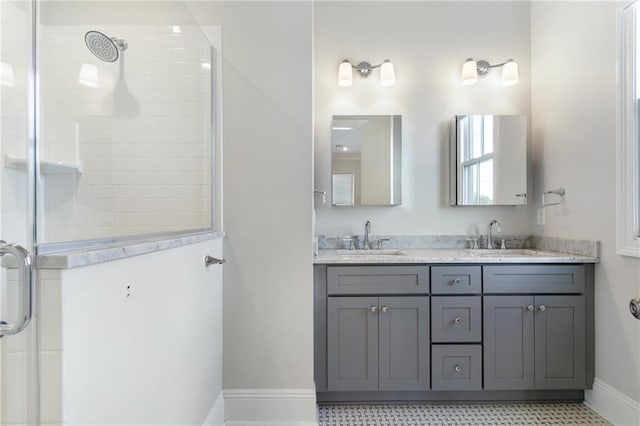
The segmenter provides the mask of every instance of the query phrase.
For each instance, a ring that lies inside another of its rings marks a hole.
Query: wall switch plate
[[[545,209],[543,208],[539,209],[537,209],[537,225],[539,225],[544,226],[546,221],[545,214]]]

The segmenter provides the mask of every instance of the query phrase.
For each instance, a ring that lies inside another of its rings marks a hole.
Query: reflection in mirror
[[[401,205],[401,115],[386,116],[334,116],[332,123],[332,204],[336,206],[365,205]]]
[[[526,117],[522,115],[461,115],[455,117],[451,145],[451,198],[451,205],[526,205],[527,171],[527,130]]]

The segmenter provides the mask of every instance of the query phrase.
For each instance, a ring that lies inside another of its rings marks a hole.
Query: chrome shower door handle
[[[27,250],[20,246],[15,244],[2,244],[0,247],[0,256],[7,254],[11,255],[15,257],[18,271],[18,315],[16,321],[12,323],[7,323],[4,321],[0,321],[0,337],[7,335],[16,335],[27,327],[32,317],[33,299],[32,264],[32,260],[31,256]]]

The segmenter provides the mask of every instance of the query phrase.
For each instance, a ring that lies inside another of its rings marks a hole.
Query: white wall
[[[222,266],[205,267],[203,261],[205,254],[222,257],[222,240],[212,240],[201,243],[81,268],[62,271],[59,279],[50,271],[45,271],[40,282],[41,292],[42,336],[48,340],[41,342],[42,422],[73,425],[122,424],[161,424],[202,425],[207,419],[207,424],[222,424]]]
[[[312,231],[311,227],[312,151],[312,12],[311,2],[192,2],[190,8],[201,24],[220,24],[223,30],[224,154],[224,203],[225,255],[228,261],[224,273],[225,323],[224,346],[224,386],[228,421],[272,421],[278,424],[288,421],[315,421],[315,397],[313,379]]]
[[[39,242],[54,242],[203,228],[211,225],[211,116],[212,84],[211,71],[201,67],[202,62],[211,63],[211,47],[199,27],[179,14],[172,20],[180,5],[162,1],[145,4],[123,2],[118,5],[119,14],[104,15],[104,2],[76,3],[56,2],[45,5],[40,16],[39,37],[39,63],[41,95],[39,150],[43,161],[81,162],[82,174],[43,175],[40,202]],[[89,29],[127,40],[128,46],[116,63],[103,62],[90,53],[85,44],[84,35]],[[87,88],[77,81],[82,63],[98,66],[100,79],[98,88]],[[171,24],[180,25],[181,33],[173,33]]]
[[[532,2],[531,7],[533,123],[534,159],[536,182],[535,207],[539,207],[541,191],[564,186],[567,191],[565,204],[546,208],[546,227],[537,227],[536,233],[549,236],[601,240],[601,263],[596,265],[595,288],[596,344],[596,387],[586,395],[587,401],[616,424],[640,424],[640,323],[628,313],[628,301],[640,293],[640,259],[619,256],[615,253],[616,139],[616,3],[609,2]]]
[[[507,235],[529,234],[531,230],[531,209],[527,207],[449,207],[447,201],[448,123],[457,113],[530,114],[530,72],[529,4],[524,2],[316,2],[314,7],[315,137],[315,188],[330,191],[330,124],[332,115],[374,114],[401,114],[403,126],[403,198],[401,207],[334,207],[317,205],[316,235],[362,234],[365,220],[371,220],[373,233],[405,235],[485,233],[487,224],[494,218],[500,220]],[[513,57],[520,65],[520,84],[510,87],[500,86],[500,71],[493,72],[473,86],[461,86],[460,71],[463,63],[469,56],[498,63]],[[394,62],[397,80],[396,86],[380,88],[378,70],[365,80],[354,74],[354,85],[349,88],[337,87],[337,68],[342,59],[379,63],[387,58]]]

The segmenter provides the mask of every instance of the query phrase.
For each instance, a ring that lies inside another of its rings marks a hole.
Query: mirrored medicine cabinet
[[[401,146],[402,132],[400,115],[333,115],[331,133],[331,147],[332,205],[337,206],[372,205],[401,205],[401,164],[402,150]]]
[[[465,206],[492,205],[525,205],[527,201],[527,123],[525,115],[458,115],[453,119],[451,129],[450,204]]]

